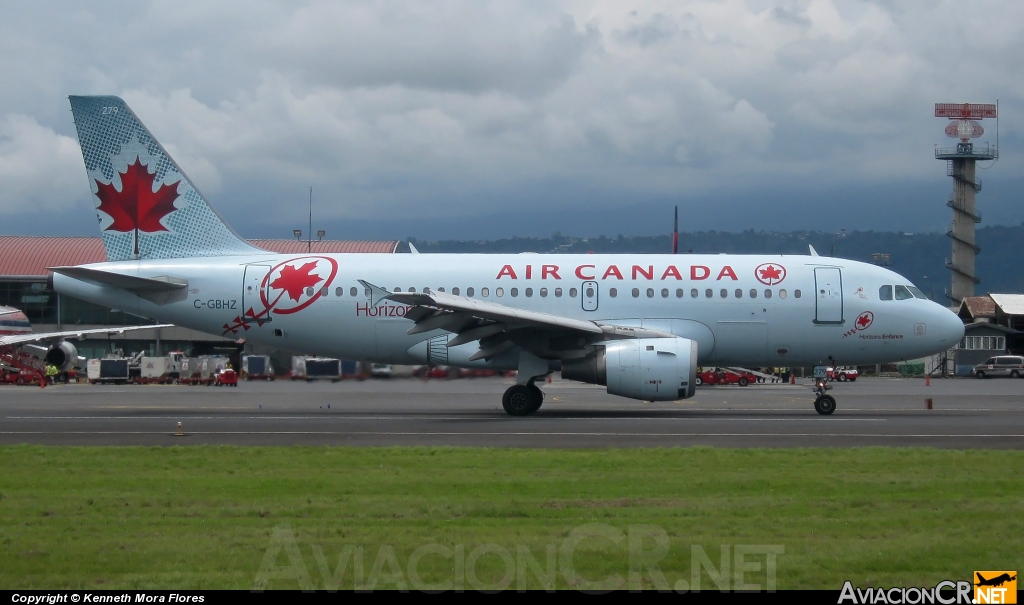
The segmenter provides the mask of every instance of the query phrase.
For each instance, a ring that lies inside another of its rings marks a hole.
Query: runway
[[[826,418],[814,412],[808,379],[797,385],[769,385],[701,387],[694,398],[680,402],[646,403],[610,396],[600,387],[560,381],[543,385],[546,400],[538,414],[524,418],[508,417],[501,408],[500,396],[512,379],[423,380],[409,379],[326,382],[243,382],[237,387],[56,385],[46,388],[0,386],[0,444],[29,443],[55,445],[134,445],[157,446],[208,444],[255,445],[344,445],[361,446],[428,445],[556,448],[713,446],[752,447],[923,446],[945,448],[1024,448],[1024,380],[945,379],[926,386],[923,379],[860,378],[856,383],[837,383],[832,393],[839,402],[836,413]],[[179,421],[186,436],[174,436]]]

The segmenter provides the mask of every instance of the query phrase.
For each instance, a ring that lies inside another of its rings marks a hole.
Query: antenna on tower
[[[672,254],[678,254],[678,205],[675,206],[674,226],[672,242]]]

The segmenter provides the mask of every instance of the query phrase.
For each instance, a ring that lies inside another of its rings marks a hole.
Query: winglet
[[[813,245],[808,244],[809,250],[809,252],[811,256],[816,257],[820,255],[816,252],[816,251],[813,246]]]
[[[366,288],[370,290],[371,296],[371,306],[375,306],[383,300],[389,299],[392,293],[383,288],[374,285],[364,280],[359,279],[359,282]]]
[[[419,254],[419,253],[418,249],[414,246],[412,242],[408,242],[409,250],[410,248],[410,253],[415,254]]]

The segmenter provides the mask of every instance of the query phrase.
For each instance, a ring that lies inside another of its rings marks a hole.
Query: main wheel
[[[542,394],[538,388],[524,385],[513,385],[506,390],[503,396],[502,401],[503,408],[509,415],[516,416],[525,416],[533,413],[539,408],[542,402]]]
[[[535,411],[540,408],[543,402],[545,395],[543,391],[539,387],[534,384],[530,384],[528,387],[533,395],[536,399],[536,406],[533,411]]]
[[[830,415],[835,411],[836,405],[835,399],[829,395],[821,395],[815,400],[814,407],[817,412],[822,415]]]

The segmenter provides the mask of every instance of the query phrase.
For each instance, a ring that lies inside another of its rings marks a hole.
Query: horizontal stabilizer
[[[89,268],[88,267],[50,267],[53,272],[75,279],[113,287],[131,292],[145,299],[158,304],[166,304],[187,298],[188,281],[181,278],[167,276],[145,277],[135,276]]]

